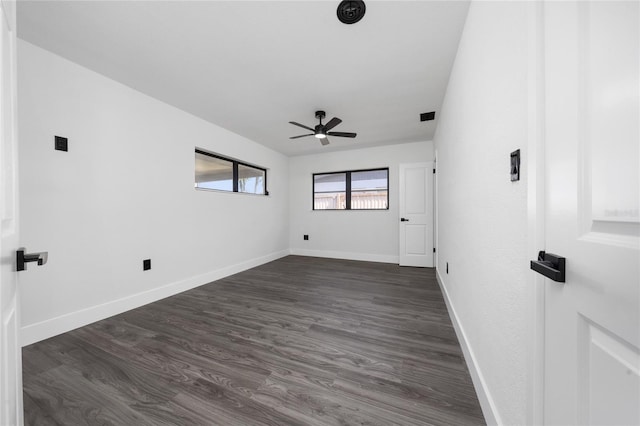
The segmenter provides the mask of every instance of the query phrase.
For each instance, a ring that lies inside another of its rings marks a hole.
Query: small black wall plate
[[[520,150],[518,149],[510,154],[510,169],[511,181],[520,181]]]
[[[305,234],[304,236],[303,234],[303,239],[305,240],[309,240],[309,235]]]
[[[434,120],[435,118],[435,111],[430,112],[422,113],[420,115],[420,120],[421,122]]]
[[[54,144],[55,150],[57,150],[67,152],[68,150],[68,139],[64,137],[59,136],[55,136],[55,146]]]
[[[151,268],[151,261],[150,259],[146,259],[144,260],[143,261],[143,270],[150,270]]]

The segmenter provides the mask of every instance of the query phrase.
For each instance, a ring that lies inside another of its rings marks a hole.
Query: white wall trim
[[[448,311],[467,364],[480,405],[487,425],[503,425],[496,405],[489,390],[476,357],[461,323],[444,284],[438,269],[436,269],[436,278],[443,294]]]
[[[364,253],[348,252],[321,250],[315,250],[292,248],[290,253],[293,255],[328,258],[351,260],[376,262],[398,264],[399,262],[399,256],[395,255],[384,255]]]
[[[191,289],[261,265],[289,255],[291,251],[287,249],[242,262],[215,270],[183,280],[178,281],[150,290],[87,308],[23,327],[20,332],[21,342],[22,347],[92,323],[130,310]]]

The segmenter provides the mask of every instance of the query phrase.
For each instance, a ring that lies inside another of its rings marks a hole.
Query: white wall
[[[429,141],[311,155],[290,158],[290,183],[290,247],[293,254],[397,263],[399,255],[399,224],[398,195],[399,164],[433,160],[433,144]],[[376,168],[389,167],[389,210],[361,211],[312,211],[312,173]],[[309,235],[309,241],[302,240],[304,233]]]
[[[22,244],[30,251],[49,251],[49,263],[44,266],[27,265],[29,270],[20,274],[23,344],[27,344],[288,254],[288,160],[285,156],[147,96],[23,41],[18,42],[20,193]],[[268,168],[269,197],[194,190],[194,150],[196,146]],[[69,137],[69,152],[54,151],[54,135]],[[152,259],[152,270],[142,272],[142,259]]]
[[[438,163],[437,187],[438,191],[438,272],[465,348],[479,394],[488,421],[511,425],[526,423],[527,365],[527,314],[530,301],[525,279],[528,273],[527,240],[527,128],[528,6],[526,2],[472,2],[449,83],[434,140]],[[509,174],[509,154],[521,148],[523,171],[520,182],[511,182]],[[448,261],[449,273],[444,272]]]

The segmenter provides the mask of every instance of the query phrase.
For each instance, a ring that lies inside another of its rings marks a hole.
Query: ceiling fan
[[[343,121],[336,117],[332,118],[330,121],[323,125],[322,120],[326,115],[324,111],[315,111],[315,117],[319,120],[319,124],[313,128],[291,121],[289,123],[303,128],[313,132],[313,133],[290,137],[290,139],[295,139],[308,136],[314,136],[319,139],[322,145],[327,145],[330,143],[326,136],[332,136],[354,138],[358,135],[357,134],[348,132],[333,132],[329,131],[341,123]]]

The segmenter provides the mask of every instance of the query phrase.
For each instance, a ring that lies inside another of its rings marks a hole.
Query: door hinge
[[[436,169],[434,167],[433,172],[434,175],[436,173]]]
[[[433,251],[433,253],[436,253],[436,249],[434,246]]]

